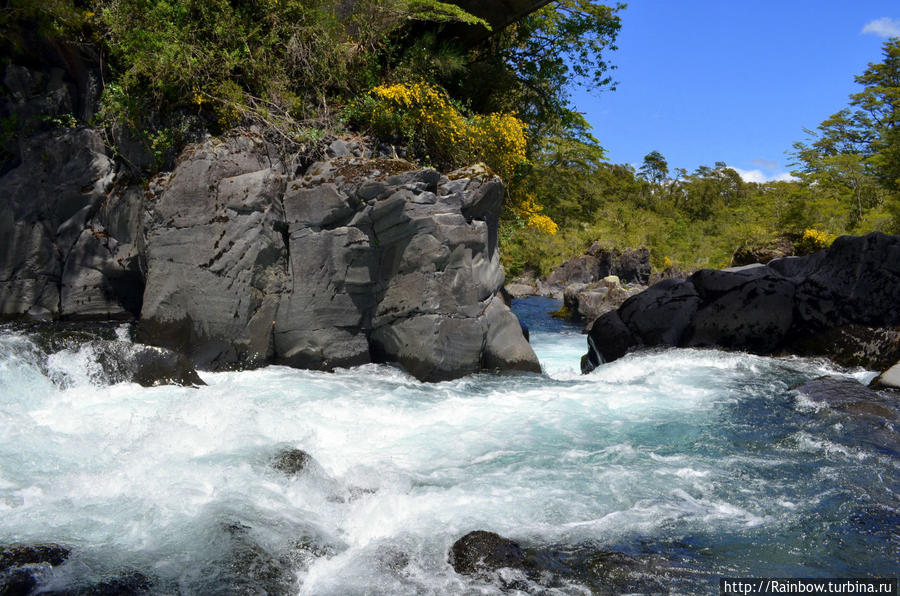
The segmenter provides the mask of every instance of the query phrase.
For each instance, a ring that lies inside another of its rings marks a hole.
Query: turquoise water
[[[680,593],[717,593],[719,576],[829,577],[842,576],[896,576],[900,550],[897,435],[887,423],[837,414],[800,399],[789,387],[822,374],[843,374],[867,381],[871,372],[836,370],[825,361],[767,358],[715,351],[677,350],[635,353],[584,376],[578,372],[586,338],[575,329],[545,317],[554,304],[535,300],[515,303],[545,369],[545,375],[477,375],[446,383],[422,384],[392,366],[371,365],[329,374],[274,366],[247,372],[200,374],[209,385],[198,389],[101,383],[88,347],[61,352],[46,360],[23,333],[5,329],[0,344],[0,543],[56,541],[74,547],[70,561],[47,576],[47,587],[71,586],[134,570],[153,579],[157,593],[249,593],[232,587],[263,573],[240,563],[242,552],[265,553],[287,567],[286,592],[302,594],[394,594],[501,593],[504,581],[459,577],[446,561],[450,545],[469,530],[488,529],[571,562],[610,550],[630,556],[650,580]],[[311,453],[321,468],[291,479],[268,466],[275,451],[293,446]],[[563,581],[522,580],[511,591],[583,595],[598,587],[574,572]]]

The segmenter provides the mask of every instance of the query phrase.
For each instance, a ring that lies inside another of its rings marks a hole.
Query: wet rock
[[[28,564],[48,564],[52,566],[57,566],[61,564],[69,557],[70,549],[59,544],[49,543],[48,544],[14,545],[0,546],[0,571]]]
[[[321,469],[319,465],[312,456],[302,450],[294,448],[280,450],[272,460],[272,467],[277,470],[289,476],[296,475],[308,471]]]
[[[195,387],[207,384],[199,376],[191,361],[185,356],[168,349],[120,341],[109,341],[97,340],[89,344],[93,350],[95,359],[102,369],[102,377],[98,381],[111,384],[122,382],[133,382],[145,387],[172,385]]]
[[[516,542],[500,536],[496,533],[478,530],[471,532],[454,542],[449,553],[449,562],[456,572],[465,575],[480,575],[506,568],[522,569],[528,566],[526,554]]]
[[[312,532],[305,533],[289,543],[271,544],[266,541],[259,540],[253,528],[242,523],[236,522],[225,525],[228,542],[228,553],[224,565],[224,573],[215,589],[216,593],[232,595],[250,595],[287,596],[297,593],[298,572],[307,569],[316,559],[333,557],[343,548]]]
[[[153,581],[140,572],[130,572],[92,584],[59,591],[40,592],[49,596],[150,596],[153,592]]]
[[[50,543],[51,544],[13,545],[0,546],[0,594],[7,596],[28,595],[39,584],[48,568],[61,565],[69,557],[70,551],[67,547]]]
[[[900,237],[874,233],[861,237],[841,237],[827,250],[805,257],[791,257],[773,260],[767,265],[751,265],[718,271],[700,270],[684,281],[664,280],[626,301],[618,310],[618,317],[600,317],[591,329],[585,370],[624,353],[621,346],[706,346],[750,351],[757,354],[790,353],[811,356],[826,356],[843,365],[884,369],[900,358]],[[616,349],[604,349],[609,343]]]

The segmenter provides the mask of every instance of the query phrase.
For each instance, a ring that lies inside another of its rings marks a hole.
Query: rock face
[[[0,179],[0,316],[28,315],[32,318],[53,318],[64,314],[74,318],[131,318],[139,313],[143,289],[135,244],[140,218],[140,204],[132,193],[125,193],[113,200],[106,199],[115,175],[115,166],[107,155],[99,132],[89,129],[74,129],[61,134],[44,133],[23,142],[20,165]]]
[[[262,139],[251,135],[209,140],[187,149],[173,170],[142,187],[114,185],[116,170],[96,131],[80,128],[61,136],[35,137],[23,147],[21,164],[0,179],[0,316],[7,318],[137,319],[136,340],[184,353],[201,368],[224,369],[274,363],[324,370],[373,362],[397,362],[420,380],[445,380],[486,369],[541,370],[516,320],[499,295],[504,279],[497,252],[498,216],[505,191],[499,179],[476,167],[446,175],[399,160],[356,157],[351,151],[329,151],[333,156],[296,177]]]
[[[876,233],[861,237],[839,237],[829,249],[804,257],[790,257],[771,261],[768,265],[754,265],[718,271],[700,270],[685,280],[666,280],[627,300],[618,310],[599,317],[589,333],[589,350],[581,365],[585,372],[622,356],[626,351],[643,346],[704,346],[743,350],[759,354],[786,353],[827,356],[842,364],[883,369],[898,360],[900,346],[900,237]]]

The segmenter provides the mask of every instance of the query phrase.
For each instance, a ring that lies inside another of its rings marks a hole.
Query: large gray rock
[[[885,369],[900,357],[900,237],[873,233],[863,237],[841,237],[827,250],[805,257],[792,257],[773,260],[767,265],[752,265],[719,271],[701,270],[685,281],[663,281],[625,302],[616,316],[601,317],[592,328],[583,368],[588,371],[600,363],[619,357],[627,350],[642,346],[707,346],[744,350],[761,354],[785,352],[829,357],[842,364]]]
[[[115,174],[115,165],[107,154],[101,137],[97,130],[78,128],[59,133],[46,133],[24,140],[21,145],[19,166],[0,178],[0,317],[52,318],[61,315],[121,318],[133,316],[139,308],[140,282],[134,283],[133,268],[128,247],[111,242],[104,230],[105,219],[121,217],[120,211],[135,211],[133,205],[120,208],[108,205],[107,199]]]
[[[146,286],[136,340],[184,352],[200,367],[218,369],[267,363],[273,353],[273,331],[279,297],[286,281],[287,251],[280,229],[284,221],[281,199],[285,182],[278,168],[271,168],[266,144],[256,139],[242,136],[222,141],[214,139],[189,149],[169,178],[157,181],[146,227]]]
[[[200,368],[223,369],[255,366],[270,362],[326,370],[378,361],[399,363],[421,380],[445,380],[485,369],[541,370],[514,316],[498,296],[505,280],[497,251],[499,213],[505,192],[500,180],[478,165],[445,176],[398,159],[355,157],[363,151],[332,151],[335,157],[314,164],[297,178],[263,139],[253,134],[209,139],[186,149],[172,172],[160,174],[143,187],[114,186],[115,167],[95,130],[78,129],[62,135],[35,137],[23,145],[21,165],[0,179],[0,233],[6,250],[0,253],[0,315],[8,317],[86,319],[139,318],[135,340],[186,354]]]

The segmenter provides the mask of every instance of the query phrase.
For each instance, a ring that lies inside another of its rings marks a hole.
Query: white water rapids
[[[836,371],[822,361],[765,358],[713,351],[681,350],[635,353],[583,377],[577,370],[586,340],[574,331],[533,331],[532,340],[546,375],[478,375],[439,384],[422,384],[393,367],[373,365],[328,374],[273,366],[254,371],[200,374],[209,385],[198,389],[97,384],[89,347],[59,352],[40,365],[35,346],[21,332],[0,330],[0,544],[57,542],[72,547],[71,559],[47,577],[46,589],[85,584],[132,569],[152,579],[157,593],[207,594],[260,592],[233,589],[242,574],[258,577],[263,553],[287,569],[286,591],[301,594],[410,594],[499,593],[498,583],[456,574],[446,556],[454,540],[475,528],[496,532],[528,546],[617,551],[662,562],[653,568],[676,569],[681,592],[712,593],[720,575],[817,576],[887,574],[898,554],[898,460],[891,448],[846,438],[853,425],[801,401],[787,388],[798,382],[834,372],[870,379],[864,371]],[[292,478],[272,468],[273,454],[288,446],[311,454],[321,468]],[[539,593],[590,593],[577,577],[552,585],[519,588]],[[257,566],[247,572],[247,557]]]

